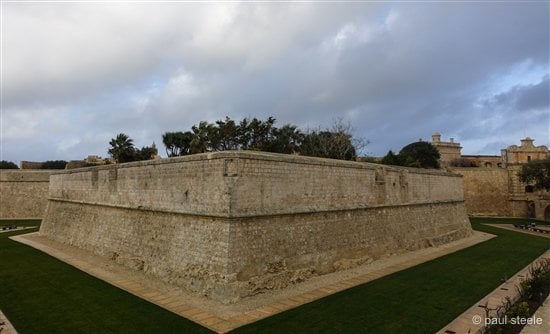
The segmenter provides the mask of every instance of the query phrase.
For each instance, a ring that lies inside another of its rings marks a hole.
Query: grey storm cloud
[[[520,137],[528,135],[547,145],[549,138],[548,74],[549,70],[549,4],[544,2],[512,3],[479,2],[471,3],[182,3],[7,3],[3,5],[2,73],[3,87],[1,148],[2,160],[78,159],[88,154],[106,155],[108,140],[120,132],[128,133],[138,145],[159,144],[164,131],[183,130],[202,120],[274,116],[280,124],[293,123],[305,128],[328,127],[339,118],[353,125],[356,135],[370,140],[368,153],[380,155],[438,131],[461,140],[466,152],[492,154],[495,145],[516,143]],[[523,124],[533,124],[527,133]]]
[[[529,110],[538,109],[536,110],[544,109],[548,110],[550,106],[550,89],[549,91],[550,84],[549,77],[547,76],[538,84],[532,85],[519,94],[517,101],[517,106],[518,110]]]
[[[528,111],[545,109],[548,110],[550,106],[550,92],[549,88],[550,86],[549,77],[547,74],[538,84],[534,84],[523,86],[515,86],[507,92],[495,96],[494,103],[500,106],[513,106],[518,111]]]

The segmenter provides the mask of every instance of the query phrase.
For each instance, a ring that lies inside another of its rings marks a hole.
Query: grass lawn
[[[20,334],[31,333],[205,333],[210,331],[190,321],[145,301],[76,269],[41,252],[6,238],[19,232],[0,233],[0,308],[6,315]],[[0,226],[12,223],[29,226],[38,225],[40,221],[12,221],[0,220]],[[34,230],[24,230],[25,234]]]
[[[511,223],[509,219],[471,218],[474,229],[498,235],[498,237],[477,245],[399,272],[288,311],[238,329],[235,333],[320,333],[347,333],[351,332],[374,333],[434,333],[502,283],[503,277],[509,277],[524,267],[534,259],[550,248],[550,240],[548,239],[482,225],[480,223]]]
[[[481,225],[481,223],[512,223],[505,219],[472,218],[472,224],[475,229],[499,235],[492,240],[336,294],[238,329],[234,333],[336,333],[340,332],[385,333],[434,333],[499,285],[504,277],[509,277],[550,248],[550,240],[543,238]],[[20,333],[186,333],[207,332],[204,328],[120,290],[29,247],[10,241],[7,237],[21,232],[0,233],[0,306]],[[25,224],[32,225],[37,223],[26,220]],[[3,226],[7,221],[0,221]]]

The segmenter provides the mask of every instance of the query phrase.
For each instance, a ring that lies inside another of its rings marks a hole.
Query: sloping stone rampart
[[[383,257],[441,244],[471,235],[471,229],[464,209],[461,177],[447,172],[399,168],[370,164],[264,153],[239,151],[212,153],[154,161],[88,168],[54,174],[50,179],[49,206],[39,233],[55,240],[83,248],[181,287],[227,303],[267,290],[282,288],[313,276],[351,267]]]

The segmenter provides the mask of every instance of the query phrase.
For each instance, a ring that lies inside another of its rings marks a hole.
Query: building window
[[[533,193],[534,189],[532,185],[527,185],[525,188],[525,192],[528,193]]]
[[[531,156],[527,156],[527,161],[530,162],[531,160]]]

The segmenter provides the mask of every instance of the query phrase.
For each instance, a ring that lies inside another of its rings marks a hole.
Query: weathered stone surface
[[[465,204],[467,212],[472,214],[486,216],[526,216],[526,212],[514,215],[513,203],[510,202],[509,179],[508,170],[503,168],[463,168],[453,167],[452,171],[463,176],[464,184],[464,192]]]
[[[520,181],[518,174],[524,164],[534,160],[547,159],[550,155],[547,145],[536,146],[533,144],[534,140],[528,137],[521,139],[521,146],[513,145],[501,150],[501,155],[462,155],[460,145],[451,140],[451,142],[441,142],[439,133],[435,133],[432,137],[432,144],[437,147],[441,155],[441,164],[452,172],[460,174],[464,177],[464,194],[467,213],[471,215],[526,217],[550,221],[550,192],[543,190],[536,191],[531,184],[526,184]]]
[[[83,248],[181,287],[224,302],[229,302],[270,289],[279,289],[317,275],[352,267],[375,259],[444,243],[471,235],[471,230],[464,208],[461,177],[446,172],[399,168],[361,163],[253,152],[219,152],[164,160],[97,167],[53,174],[50,181],[49,206],[39,233],[55,240]]]
[[[44,214],[46,208],[47,202],[48,187],[50,171],[0,170],[0,218],[41,218]]]
[[[490,216],[529,217],[541,219],[550,219],[546,213],[549,209],[550,201],[545,198],[545,196],[540,196],[540,192],[530,193],[525,193],[525,184],[521,183],[517,175],[521,167],[520,165],[513,165],[506,168],[467,168],[451,167],[453,172],[463,176],[464,184],[464,195],[466,211],[469,215]],[[533,212],[529,212],[529,205],[531,203]]]

